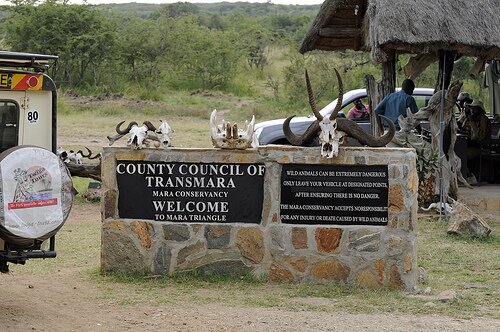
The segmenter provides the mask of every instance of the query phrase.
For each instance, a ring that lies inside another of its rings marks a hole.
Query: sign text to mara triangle
[[[232,222],[255,223],[260,223],[262,211],[265,167],[263,164],[181,163],[177,163],[133,161],[120,161],[116,167],[117,182],[119,191],[118,208],[120,218],[148,219],[158,221],[207,222],[215,222],[228,223]]]

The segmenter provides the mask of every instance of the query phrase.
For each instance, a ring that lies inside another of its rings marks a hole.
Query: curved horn
[[[77,151],[82,155],[82,157],[88,158],[92,155],[92,151],[87,147],[84,148],[89,152],[87,153],[89,154],[85,155],[82,150]]]
[[[155,131],[156,129],[156,127],[149,121],[144,121],[143,124],[144,125],[151,131]]]
[[[308,95],[309,103],[314,114],[318,121],[322,121],[323,120],[323,116],[318,112],[317,107],[312,89],[308,73],[307,68],[305,72],[306,83]]]
[[[306,130],[303,135],[300,136],[293,133],[290,128],[290,122],[295,115],[289,117],[285,120],[283,125],[283,129],[285,136],[289,142],[293,145],[299,146],[309,142],[314,139],[320,129],[318,121],[314,121]]]
[[[133,125],[137,125],[138,124],[134,121],[130,122],[126,130],[121,130],[121,125],[126,121],[123,121],[118,124],[117,124],[116,128],[116,132],[121,135],[125,135],[129,132]]]
[[[88,159],[92,160],[94,159],[98,159],[102,158],[102,154],[100,153],[96,154],[96,155],[92,157],[88,157]]]
[[[355,122],[345,118],[337,118],[337,129],[346,133],[350,136],[358,140],[362,144],[372,147],[381,147],[387,145],[391,141],[394,136],[396,129],[394,124],[391,120],[384,116],[380,115],[386,122],[389,126],[388,132],[382,136],[378,137],[375,137],[367,133]]]
[[[334,67],[334,70],[336,74],[338,82],[339,89],[339,93],[336,106],[335,107],[335,108],[330,115],[330,120],[336,119],[338,113],[342,107],[343,95],[343,83],[340,75],[338,71]]]

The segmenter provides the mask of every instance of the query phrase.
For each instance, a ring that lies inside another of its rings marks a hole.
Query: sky
[[[91,4],[114,3],[128,3],[132,2],[141,3],[153,3],[157,4],[164,3],[189,2],[194,3],[204,3],[227,2],[244,2],[259,3],[263,3],[268,2],[265,0],[87,0],[87,3]],[[321,4],[325,0],[270,0],[274,4],[300,5],[308,5]],[[82,3],[82,0],[70,0],[70,3]],[[7,0],[0,0],[0,5],[8,4]]]

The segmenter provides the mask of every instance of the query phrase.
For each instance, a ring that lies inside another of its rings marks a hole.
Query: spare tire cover
[[[53,153],[43,148],[30,146],[19,146],[7,150],[0,154],[0,238],[4,239],[12,248],[23,249],[32,249],[55,234],[65,222],[69,214],[74,199],[72,181],[70,173],[64,163]]]

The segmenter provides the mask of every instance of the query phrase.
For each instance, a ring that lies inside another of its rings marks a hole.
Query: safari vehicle
[[[256,123],[254,132],[258,139],[260,145],[275,144],[282,144],[286,145],[290,144],[285,137],[283,130],[283,124],[285,119],[279,119]],[[349,109],[353,107],[354,100],[361,99],[364,104],[368,104],[367,99],[367,93],[365,89],[356,89],[344,93],[341,111],[339,112],[339,116],[347,116]],[[296,117],[290,122],[290,127],[293,132],[299,134],[303,133],[316,118],[312,115],[305,117]],[[413,95],[419,108],[425,106],[434,93],[434,90],[429,88],[415,88]],[[360,125],[367,133],[371,133],[370,118],[363,119],[351,119]],[[324,116],[328,116],[334,109],[337,103],[337,98],[319,111]],[[355,139],[350,139],[349,145],[357,143]],[[401,90],[398,87],[397,91]]]
[[[71,177],[65,166],[55,154],[57,146],[56,135],[57,92],[54,82],[45,72],[58,57],[53,55],[48,55],[0,51],[0,272],[8,272],[8,263],[23,264],[28,258],[56,258],[55,243],[55,235],[69,213],[73,199]],[[48,250],[42,250],[42,243],[48,241]]]

